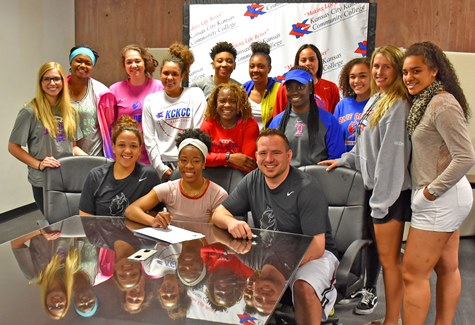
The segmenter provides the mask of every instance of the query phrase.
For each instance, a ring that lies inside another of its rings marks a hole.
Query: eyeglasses
[[[56,84],[62,82],[62,78],[60,77],[42,77],[41,80],[43,82],[47,84],[48,84],[52,81]]]

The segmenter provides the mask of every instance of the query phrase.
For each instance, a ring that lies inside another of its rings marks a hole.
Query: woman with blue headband
[[[115,97],[107,87],[98,81],[91,78],[91,74],[99,56],[97,52],[86,46],[76,46],[71,49],[69,57],[70,69],[70,75],[68,78],[71,103],[78,108],[80,119],[80,126],[83,133],[83,138],[78,142],[78,146],[89,155],[102,156],[113,158],[112,147],[110,133],[110,127],[117,117]]]

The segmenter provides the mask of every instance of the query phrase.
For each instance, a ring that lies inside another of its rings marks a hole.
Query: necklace
[[[206,183],[206,179],[204,177],[202,183],[199,188],[199,189],[196,190],[190,189],[187,190],[184,182],[182,180],[181,183],[181,187],[183,194],[191,198],[199,197],[202,193]]]
[[[236,123],[235,121],[232,125],[228,126],[225,126],[220,120],[219,123],[223,129],[227,130],[229,129],[233,129],[238,124],[238,120],[236,120]]]

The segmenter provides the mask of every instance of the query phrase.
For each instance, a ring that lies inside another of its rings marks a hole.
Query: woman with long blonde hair
[[[324,161],[320,163],[329,165],[328,171],[340,165],[361,171],[365,187],[369,192],[372,223],[378,251],[379,259],[382,266],[386,300],[386,312],[385,319],[376,321],[370,324],[382,324],[389,325],[398,324],[402,302],[403,290],[402,267],[400,252],[405,221],[409,221],[411,215],[410,211],[411,181],[409,170],[409,164],[411,147],[406,128],[406,121],[410,106],[406,89],[402,80],[402,64],[403,52],[395,46],[387,45],[376,49],[371,58],[371,70],[372,74],[371,87],[372,96],[364,108],[362,116],[358,125],[356,145],[350,152],[343,154],[341,159]],[[369,292],[366,298],[373,305],[377,303],[377,298]]]
[[[23,107],[19,112],[9,139],[8,151],[16,158],[28,166],[28,181],[32,184],[34,199],[39,209],[43,212],[43,169],[48,168],[56,168],[60,166],[58,159],[65,156],[86,154],[76,146],[76,141],[83,136],[78,125],[78,117],[76,109],[71,105],[65,73],[59,63],[53,62],[47,62],[40,67],[37,78],[36,87],[36,97]],[[21,147],[28,146],[28,152]]]

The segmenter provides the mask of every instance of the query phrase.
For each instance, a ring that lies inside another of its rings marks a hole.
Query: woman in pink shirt
[[[139,122],[140,130],[142,130],[142,109],[144,100],[147,95],[164,89],[160,80],[152,78],[152,75],[158,65],[157,61],[148,50],[137,45],[132,44],[124,47],[121,52],[123,64],[128,77],[126,80],[120,81],[114,84],[110,88],[111,92],[116,96],[117,104],[118,116],[124,115],[128,115]],[[142,144],[140,162],[150,165],[149,159],[144,144]]]

